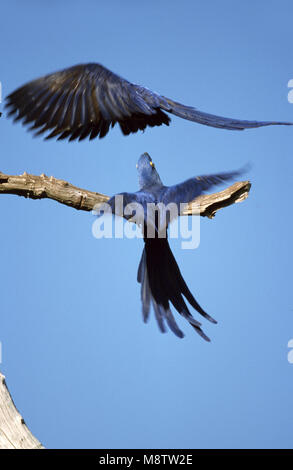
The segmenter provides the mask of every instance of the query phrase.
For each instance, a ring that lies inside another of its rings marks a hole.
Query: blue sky
[[[91,230],[94,217],[50,201],[34,201],[9,195],[0,197],[1,223],[1,299],[0,338],[3,354],[1,367],[16,404],[34,434],[49,448],[201,448],[292,447],[293,415],[293,365],[288,362],[288,341],[293,338],[292,265],[291,245],[292,241],[291,190],[293,169],[292,148],[293,132],[290,127],[275,127],[235,132],[209,128],[173,117],[171,126],[152,129],[126,138],[115,128],[104,140],[78,143],[35,140],[21,125],[15,125],[3,116],[1,120],[1,171],[9,174],[42,173],[64,179],[78,186],[110,195],[124,190],[135,191],[138,185],[135,164],[140,154],[146,151],[151,155],[165,184],[173,184],[198,174],[236,169],[249,162],[253,165],[248,176],[253,185],[247,201],[219,212],[214,220],[201,219],[201,243],[197,250],[180,250],[180,240],[172,240],[171,246],[186,282],[204,308],[219,321],[218,326],[204,322],[205,331],[213,341],[206,344],[180,317],[177,321],[187,336],[181,341],[171,333],[163,335],[159,332],[153,315],[148,325],[143,324],[136,273],[143,245],[141,240],[94,239]],[[293,78],[292,57],[292,22],[293,6],[291,1],[184,1],[112,2],[78,1],[23,2],[12,0],[1,7],[1,79],[4,96],[30,79],[78,63],[99,62],[126,78],[186,104],[193,105],[204,111],[242,119],[293,120],[293,105],[288,102],[288,81]]]

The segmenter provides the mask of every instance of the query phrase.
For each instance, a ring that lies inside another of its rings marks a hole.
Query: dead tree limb
[[[23,419],[15,406],[6,384],[4,375],[0,374],[0,449],[39,449],[43,448],[42,444],[36,439],[27,427]]]
[[[13,194],[33,199],[42,199],[49,198],[78,210],[91,211],[100,204],[108,201],[110,197],[103,194],[79,188],[63,180],[57,179],[52,176],[49,177],[43,174],[39,176],[27,174],[25,171],[22,175],[7,175],[0,172],[0,194]],[[247,198],[250,190],[251,185],[249,181],[237,182],[222,191],[213,194],[200,196],[190,203],[188,205],[182,215],[201,215],[209,218],[213,218],[216,212],[220,209],[241,201]]]

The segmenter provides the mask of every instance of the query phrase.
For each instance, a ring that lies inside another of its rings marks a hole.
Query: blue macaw
[[[36,131],[36,135],[49,131],[46,139],[57,137],[57,139],[81,140],[89,137],[90,140],[96,137],[103,138],[108,132],[118,122],[124,136],[144,129],[148,126],[152,127],[164,124],[169,126],[170,118],[166,112],[194,122],[213,127],[232,130],[240,130],[271,125],[293,125],[288,122],[262,121],[249,121],[222,117],[202,112],[193,107],[183,105],[141,86],[132,83],[122,78],[99,64],[89,63],[74,66],[42,77],[26,84],[10,94],[7,98],[8,115],[14,115],[15,121],[22,120],[24,124],[31,123],[29,130]]]
[[[139,216],[137,220],[129,215],[129,218],[142,226],[144,237],[144,248],[138,270],[137,280],[141,285],[141,296],[143,317],[145,322],[149,319],[150,307],[152,303],[159,327],[162,332],[166,331],[165,322],[180,339],[185,335],[179,328],[170,309],[170,303],[192,326],[206,341],[210,340],[201,329],[201,325],[190,313],[183,297],[190,303],[192,307],[204,317],[213,323],[218,323],[203,310],[191,293],[184,280],[170,248],[167,237],[168,220],[166,219],[165,226],[158,229],[158,217],[153,217],[153,211],[147,212],[147,204],[155,204],[164,207],[171,203],[177,206],[188,203],[207,190],[226,181],[233,179],[243,173],[243,170],[228,173],[202,176],[191,178],[184,182],[170,187],[164,186],[150,156],[146,152],[139,158],[137,166],[139,181],[139,191],[132,193],[125,192],[111,197],[108,203],[113,214],[123,216],[127,204],[141,205],[143,217]],[[148,237],[147,225],[156,226],[154,236]],[[115,203],[118,195],[123,202],[122,206]]]

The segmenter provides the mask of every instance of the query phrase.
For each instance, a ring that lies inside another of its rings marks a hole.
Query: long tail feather
[[[200,111],[195,108],[181,104],[170,99],[163,97],[166,101],[170,107],[166,107],[166,111],[184,119],[199,123],[205,125],[213,127],[231,130],[242,130],[250,128],[255,128],[273,125],[293,125],[292,122],[264,121],[255,121],[243,120],[228,118],[207,113]],[[161,108],[165,109],[164,104]]]
[[[217,322],[203,310],[192,295],[185,282],[170,248],[167,238],[145,238],[145,246],[139,266],[137,279],[141,286],[141,295],[143,318],[145,322],[149,319],[150,305],[152,303],[155,315],[159,328],[162,332],[166,332],[166,323],[174,334],[180,338],[185,336],[178,326],[172,313],[170,307],[170,302],[180,315],[187,320],[197,333],[207,341],[210,341],[201,328],[201,324],[190,313],[183,297],[184,296],[188,301],[199,313],[215,324]]]

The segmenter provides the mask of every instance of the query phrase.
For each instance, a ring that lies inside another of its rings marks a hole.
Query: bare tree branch
[[[236,203],[240,202],[244,200],[248,197],[251,186],[251,183],[248,181],[243,181],[241,182],[237,182],[225,189],[219,192],[207,195],[202,195],[197,198],[193,201],[189,203],[186,209],[182,215],[190,215],[199,214],[204,217],[213,218],[218,210]]]
[[[63,180],[57,179],[52,176],[49,177],[43,174],[39,176],[27,174],[25,171],[22,175],[6,175],[0,172],[0,194],[13,194],[33,199],[43,199],[48,198],[79,210],[90,211],[94,209],[97,205],[108,201],[110,197],[103,194],[79,188]],[[203,195],[197,198],[188,205],[182,215],[199,215],[213,218],[216,212],[220,209],[241,201],[247,198],[250,190],[251,185],[249,181],[245,181],[236,183],[222,191],[209,195]]]

